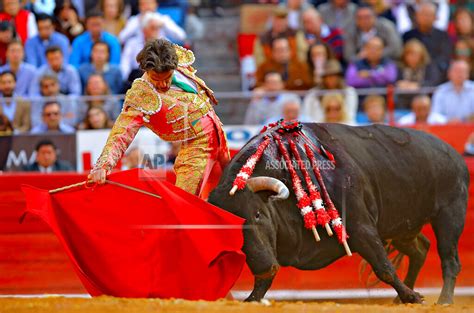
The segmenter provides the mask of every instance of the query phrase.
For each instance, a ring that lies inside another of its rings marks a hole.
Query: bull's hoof
[[[258,299],[252,295],[251,295],[245,299],[244,302],[257,302],[261,300],[262,299]]]
[[[442,305],[450,305],[454,303],[452,298],[446,297],[440,297],[437,302],[437,304]]]
[[[398,295],[395,299],[394,297],[393,304],[402,304],[402,302],[399,296]]]
[[[420,304],[424,303],[424,297],[420,294],[417,292],[412,291],[412,292],[405,295],[402,300],[403,303],[409,303]]]

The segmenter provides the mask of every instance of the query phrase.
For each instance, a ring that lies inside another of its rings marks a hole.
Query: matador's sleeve
[[[122,157],[124,153],[144,123],[143,118],[143,113],[132,107],[130,106],[124,108],[118,117],[113,126],[101,154],[96,163],[93,170],[104,168],[108,175],[111,171]]]
[[[156,95],[144,81],[136,80],[129,91],[127,92],[122,111],[115,122],[112,128],[106,143],[100,156],[95,165],[93,170],[104,168],[109,174],[116,165],[135,137],[139,130],[145,123],[147,119],[145,114],[153,109],[153,111],[158,111],[160,106],[160,102]]]

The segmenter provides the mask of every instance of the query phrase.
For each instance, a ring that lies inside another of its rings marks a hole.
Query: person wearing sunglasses
[[[75,129],[62,121],[61,108],[60,104],[56,101],[51,101],[44,104],[42,112],[42,117],[43,123],[40,124],[34,127],[31,131],[32,134],[39,134],[51,132],[55,132],[67,134],[75,132]]]

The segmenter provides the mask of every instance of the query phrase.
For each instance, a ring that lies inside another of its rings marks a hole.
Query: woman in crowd
[[[474,22],[473,17],[470,11],[464,8],[459,8],[454,12],[451,24],[450,23],[449,32],[450,36],[453,43],[456,43],[457,41],[462,39],[472,41],[474,34]]]
[[[324,43],[320,42],[310,46],[308,50],[307,58],[307,62],[309,65],[310,74],[313,78],[314,86],[319,87],[322,82],[322,74],[327,61],[335,59],[335,56],[329,46]]]
[[[56,30],[61,33],[68,37],[69,41],[71,42],[78,36],[84,32],[84,26],[81,22],[79,17],[78,12],[74,5],[69,1],[64,1],[61,6],[56,6],[54,13],[56,20],[55,26]]]
[[[337,123],[352,124],[352,122],[348,119],[347,110],[345,103],[344,98],[341,94],[337,93],[331,93],[326,95],[322,98],[321,102],[323,109],[324,115],[323,122],[328,123]]]
[[[342,67],[338,61],[334,59],[327,61],[321,76],[321,86],[311,89],[304,99],[303,110],[305,115],[309,116],[315,122],[324,122],[324,111],[321,102],[321,91],[327,90],[331,90],[335,93],[338,92],[344,99],[346,109],[347,119],[350,123],[355,123],[355,117],[358,105],[358,99],[357,94],[354,88],[346,85],[344,79]]]
[[[397,88],[407,93],[401,94],[396,99],[397,108],[409,108],[412,99],[414,95],[413,92],[424,86],[436,86],[442,82],[442,76],[435,66],[432,65],[429,54],[424,45],[418,39],[412,39],[405,44],[403,50],[400,62],[398,68],[398,76],[396,84]]]
[[[102,106],[93,106],[88,108],[85,119],[78,125],[78,129],[84,130],[103,129],[110,129],[113,125],[113,121],[109,119],[107,113]]]
[[[99,6],[104,15],[104,30],[116,36],[118,36],[121,30],[124,28],[126,21],[123,15],[124,7],[124,0],[100,0]]]
[[[85,101],[80,107],[80,116],[85,117],[85,112],[91,107],[102,107],[107,114],[114,120],[120,113],[120,106],[117,100],[110,98],[110,91],[108,86],[106,82],[103,77],[99,74],[92,74],[87,82],[85,93],[86,96],[90,96],[91,98]]]

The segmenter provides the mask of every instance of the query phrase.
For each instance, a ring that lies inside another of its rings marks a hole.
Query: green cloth
[[[175,75],[173,75],[172,80],[172,84],[175,86],[180,88],[186,92],[197,94],[197,91],[193,88],[184,82],[177,80]]]

